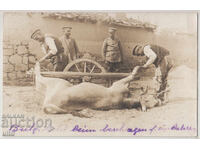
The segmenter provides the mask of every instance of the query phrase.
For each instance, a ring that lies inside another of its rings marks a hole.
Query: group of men
[[[71,38],[71,33],[72,27],[66,26],[62,27],[63,35],[60,39],[52,35],[48,34],[43,34],[39,28],[31,35],[31,38],[39,42],[43,51],[46,55],[39,60],[40,63],[46,59],[50,59],[54,67],[54,71],[63,71],[66,66],[69,62],[74,60],[80,57],[80,53],[75,39]],[[148,59],[146,63],[139,68],[148,68],[153,63],[156,68],[155,74],[156,88],[156,92],[161,93],[166,90],[167,84],[167,79],[168,73],[172,67],[172,63],[168,57],[169,55],[169,51],[163,47],[156,45],[151,44],[147,45],[135,45],[132,51],[132,55],[137,56],[146,56]],[[123,58],[122,47],[119,39],[115,35],[117,29],[112,27],[108,28],[108,37],[103,41],[102,52],[103,58],[107,67],[107,72],[115,72],[119,71],[119,65],[123,62]],[[160,99],[164,99],[164,95],[160,93]]]
[[[46,59],[50,59],[50,60],[54,67],[54,71],[63,71],[67,64],[72,61],[78,58],[79,58],[80,55],[78,47],[76,42],[75,39],[71,38],[71,33],[72,27],[66,26],[65,26],[62,28],[63,32],[63,36],[59,38],[56,37],[50,34],[43,34],[40,29],[35,30],[31,36],[31,38],[39,42],[41,46],[42,51],[44,52],[45,56],[40,59],[39,61],[40,63],[44,61]]]
[[[66,26],[62,27],[63,32],[63,36],[59,38],[56,37],[50,34],[43,34],[40,29],[37,29],[31,36],[31,38],[39,42],[41,46],[42,50],[45,54],[45,56],[40,59],[39,62],[43,62],[46,59],[50,59],[54,67],[54,71],[63,71],[67,64],[72,61],[80,57],[80,54],[78,46],[74,38],[71,38],[71,33],[72,27]],[[109,28],[108,33],[109,33],[109,37],[104,40],[103,45],[103,57],[107,67],[107,71],[110,72],[115,72],[119,71],[119,66],[122,62],[123,58],[122,53],[122,49],[120,41],[115,36],[116,28]]]

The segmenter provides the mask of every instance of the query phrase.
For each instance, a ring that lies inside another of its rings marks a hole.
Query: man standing
[[[78,58],[79,58],[80,54],[79,55],[79,50],[76,42],[75,39],[74,39],[70,37],[71,33],[71,31],[72,27],[65,26],[61,29],[63,29],[63,33],[64,35],[60,38],[60,42],[61,41],[64,48],[65,53],[67,56],[69,60],[69,62],[70,62]]]
[[[108,33],[109,31],[109,37],[104,40],[102,49],[103,53],[103,57],[107,66],[107,70],[110,72],[115,72],[119,71],[119,67],[120,63],[122,63],[123,60],[121,43],[120,44],[119,38],[118,40],[115,36],[115,33],[117,29],[115,28],[109,28]]]
[[[132,53],[133,55],[140,56],[145,56],[149,59],[148,60],[143,66],[140,67],[145,68],[146,68],[153,63],[156,68],[154,80],[156,81],[156,89],[155,89],[157,96],[157,98],[161,100],[162,103],[168,102],[167,101],[165,94],[166,87],[168,86],[167,84],[167,80],[168,74],[173,65],[172,61],[169,59],[168,55],[170,54],[168,50],[160,46],[151,44],[149,45],[142,46],[140,45],[136,45],[133,50]]]

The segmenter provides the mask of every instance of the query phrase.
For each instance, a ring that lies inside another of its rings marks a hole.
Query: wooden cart
[[[129,73],[114,73],[106,72],[105,68],[99,63],[93,60],[82,58],[81,58],[73,61],[67,65],[63,72],[41,72],[42,75],[46,77],[50,77],[59,78],[65,79],[75,83],[78,83],[86,81],[89,82],[93,82],[99,84],[103,84],[103,81],[106,81],[106,85],[109,86],[111,85],[114,80],[118,80],[122,78],[126,77],[131,74]],[[138,79],[137,77],[136,79]]]

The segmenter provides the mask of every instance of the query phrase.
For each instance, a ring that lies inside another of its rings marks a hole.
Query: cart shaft
[[[97,78],[110,79],[119,79],[124,78],[130,75],[130,73],[88,73],[72,72],[41,72],[41,76],[42,75],[46,77],[59,78],[65,79],[72,78],[81,78],[85,76],[89,76],[93,78]],[[136,79],[138,78],[137,76]]]

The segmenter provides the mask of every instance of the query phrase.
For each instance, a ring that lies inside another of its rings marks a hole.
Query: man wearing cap
[[[144,46],[140,45],[136,45],[133,49],[132,54],[138,56],[145,56],[148,58],[147,62],[140,68],[148,68],[152,63],[156,67],[154,80],[156,81],[156,86],[155,90],[159,99],[160,99],[162,103],[166,103],[167,101],[165,92],[168,85],[167,84],[167,80],[168,74],[173,65],[172,60],[167,56],[170,54],[168,50],[160,46],[151,44],[150,45],[146,45]]]
[[[44,61],[46,59],[50,59],[50,60],[54,67],[54,71],[63,71],[67,64],[67,58],[65,54],[64,53],[64,49],[60,40],[52,35],[48,34],[43,34],[40,29],[37,29],[31,36],[31,38],[39,42],[41,45],[42,50],[45,54],[46,55],[39,60],[40,63]]]
[[[122,49],[120,41],[115,37],[115,33],[117,29],[115,28],[110,27],[108,31],[109,33],[109,37],[104,40],[102,49],[103,53],[103,57],[107,66],[107,70],[110,72],[115,72],[119,71],[119,67],[120,63],[122,63],[123,56],[122,55]]]
[[[78,58],[79,58],[79,50],[76,42],[75,39],[74,39],[70,37],[71,33],[71,31],[72,27],[66,26],[65,26],[61,29],[63,29],[63,33],[64,35],[60,38],[60,42],[61,41],[64,48],[65,53],[67,56],[69,60],[69,62],[74,60]]]

